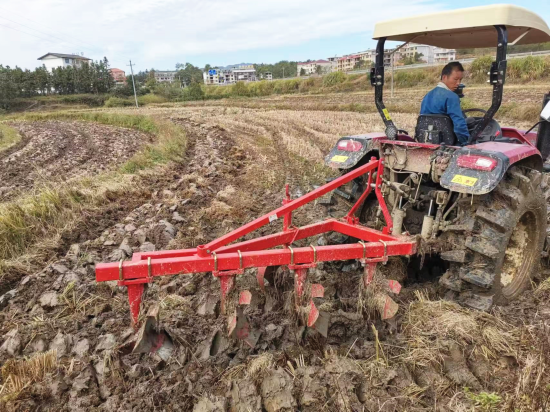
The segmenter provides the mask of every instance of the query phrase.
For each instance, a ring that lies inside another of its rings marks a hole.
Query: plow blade
[[[249,347],[254,348],[256,345],[261,335],[261,332],[252,329],[248,320],[246,316],[244,315],[242,307],[238,307],[236,313],[228,319],[228,336],[232,338],[244,341]]]
[[[132,353],[156,353],[161,359],[165,361],[169,359],[174,349],[174,345],[171,336],[165,331],[160,329],[158,316],[159,312],[159,306],[154,306],[149,311],[145,321],[135,336],[135,344]]]

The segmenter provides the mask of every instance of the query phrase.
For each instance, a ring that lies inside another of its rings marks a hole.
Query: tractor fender
[[[487,142],[458,149],[454,153],[447,168],[441,177],[440,183],[442,187],[457,192],[478,195],[482,195],[490,192],[495,189],[505,175],[508,168],[514,164],[528,166],[539,170],[542,166],[542,161],[540,154],[536,148],[530,145],[520,145],[511,143],[495,142]],[[469,167],[460,167],[458,159],[462,156],[482,156],[496,160],[496,166],[491,170],[480,170]]]
[[[369,152],[378,151],[378,141],[386,138],[385,133],[368,133],[365,134],[341,137],[325,158],[325,165],[337,169],[350,169],[357,165]],[[361,143],[361,148],[356,151],[346,151],[338,149],[338,143],[344,140],[351,140]]]

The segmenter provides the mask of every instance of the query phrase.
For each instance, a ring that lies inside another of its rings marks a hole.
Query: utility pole
[[[129,65],[131,69],[131,73],[132,77],[133,88],[135,100],[136,108],[139,108],[136,91],[134,77],[133,68],[131,60],[128,62],[130,63]]]
[[[391,97],[393,100],[394,96],[394,53],[390,54],[391,72],[391,78],[392,76],[391,85]]]

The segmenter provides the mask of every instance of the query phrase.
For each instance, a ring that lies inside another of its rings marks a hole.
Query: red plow
[[[319,320],[319,313],[313,299],[323,297],[324,289],[321,284],[312,284],[306,289],[308,270],[316,267],[319,262],[359,260],[364,267],[363,283],[367,289],[372,285],[377,264],[387,262],[389,256],[411,255],[416,253],[417,241],[412,236],[392,236],[392,221],[382,193],[386,188],[383,178],[384,160],[373,158],[369,162],[297,199],[291,200],[287,188],[283,206],[207,244],[191,249],[164,251],[145,253],[135,253],[131,261],[97,264],[96,269],[96,281],[118,281],[118,286],[127,286],[130,309],[133,323],[137,328],[140,312],[140,308],[145,285],[153,282],[155,277],[172,275],[210,272],[220,280],[221,299],[220,308],[222,314],[226,314],[226,298],[235,286],[235,277],[244,273],[245,269],[256,268],[259,287],[263,292],[266,273],[280,266],[287,266],[294,278],[294,299],[296,310],[303,315],[304,323],[309,327],[316,327]],[[293,227],[292,222],[292,212],[349,182],[367,174],[367,189],[343,219],[330,218],[304,227]],[[251,303],[251,293],[247,290],[241,290],[235,312],[228,315],[228,335],[241,339],[253,347],[258,337],[253,336],[246,321],[242,316],[242,306]],[[355,215],[366,198],[374,190],[386,223],[381,232],[361,225]],[[398,306],[386,292],[400,293],[401,285],[395,281],[385,281],[385,291],[374,294],[377,309],[384,320],[396,315]],[[356,243],[321,246],[293,247],[293,242],[329,232],[336,232],[357,239]],[[282,218],[283,222],[282,232],[232,244],[233,242],[265,225],[270,224]],[[316,329],[326,336],[326,326]]]

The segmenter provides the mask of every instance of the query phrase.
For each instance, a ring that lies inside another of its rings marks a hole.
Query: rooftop
[[[296,64],[300,65],[315,64],[327,63],[331,63],[329,61],[320,59],[322,60],[318,60],[306,62],[299,62]]]
[[[47,57],[48,56],[52,56],[60,58],[70,58],[84,60],[90,60],[92,59],[83,56],[71,54],[55,53],[50,53],[50,52],[39,58],[36,60],[41,60]]]

